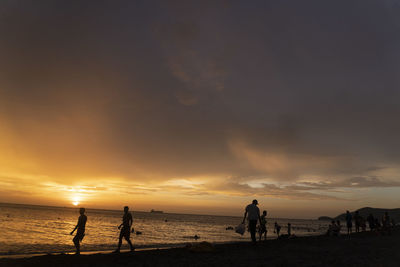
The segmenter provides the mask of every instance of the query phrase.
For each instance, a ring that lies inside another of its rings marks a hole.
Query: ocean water
[[[45,253],[66,253],[75,251],[70,233],[76,225],[79,214],[78,209],[70,208],[7,204],[0,204],[0,255],[11,255]],[[134,221],[133,226],[136,231],[141,231],[141,235],[131,234],[131,238],[136,248],[155,248],[183,246],[187,243],[207,241],[213,243],[219,243],[241,241],[249,241],[251,235],[247,232],[242,236],[231,230],[226,230],[228,226],[235,227],[242,221],[241,217],[198,215],[140,212],[132,211]],[[120,225],[123,211],[87,209],[85,214],[88,218],[85,237],[81,245],[81,251],[107,251],[116,249],[119,235],[118,225]],[[273,229],[275,220],[282,226],[281,233],[287,233],[287,223],[290,222],[292,226],[292,233],[298,236],[322,234],[326,232],[328,223],[315,220],[267,219],[268,238],[276,238]],[[201,237],[197,241],[192,237],[196,235]],[[122,248],[128,248],[125,239]]]

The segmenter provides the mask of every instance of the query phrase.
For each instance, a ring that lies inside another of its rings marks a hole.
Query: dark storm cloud
[[[398,168],[400,145],[399,103],[400,30],[398,1],[254,1],[248,2],[216,1],[129,1],[44,1],[39,4],[33,1],[3,1],[0,13],[0,94],[0,119],[9,142],[20,152],[19,158],[31,158],[38,173],[75,176],[120,175],[134,180],[205,176],[228,177],[234,176],[283,181],[292,181],[311,174],[322,181],[347,177],[370,177],[382,167]],[[381,176],[378,181],[368,178],[360,179],[357,183],[379,187],[387,177]],[[269,187],[261,190],[276,190]]]

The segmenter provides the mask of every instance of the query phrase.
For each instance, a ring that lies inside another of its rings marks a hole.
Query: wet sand
[[[270,240],[259,243],[255,246],[245,242],[219,245],[214,246],[209,244],[197,245],[187,248],[180,248],[140,251],[132,253],[111,254],[73,255],[50,255],[19,259],[0,259],[0,266],[131,266],[400,266],[400,229],[398,228],[390,235],[382,236],[375,233],[367,232],[353,234],[350,238],[346,236],[336,237],[319,236],[309,237],[299,237],[288,240]]]

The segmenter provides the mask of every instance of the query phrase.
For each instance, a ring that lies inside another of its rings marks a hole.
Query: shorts
[[[352,228],[352,223],[351,222],[347,222],[347,228]]]
[[[130,232],[131,232],[129,228],[125,228],[123,227],[120,232],[120,237],[118,238],[122,238],[124,237],[125,239],[129,239],[130,237]]]
[[[77,240],[82,241],[85,235],[85,232],[83,231],[78,231],[75,236],[74,239],[75,240]]]

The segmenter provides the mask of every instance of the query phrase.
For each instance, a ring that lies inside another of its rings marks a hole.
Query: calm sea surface
[[[69,234],[76,225],[79,214],[78,209],[24,205],[0,204],[0,255],[9,255],[43,253],[54,253],[71,252],[75,250],[72,241],[73,236]],[[239,241],[249,241],[250,237],[248,231],[242,236],[231,230],[226,230],[228,226],[236,227],[241,221],[242,217],[177,214],[171,214],[165,213],[161,214],[132,211],[134,220],[133,224],[135,231],[141,231],[141,235],[132,234],[131,238],[136,248],[157,248],[175,246],[181,246],[189,242],[198,242],[205,241],[216,243]],[[118,241],[119,233],[118,226],[121,222],[123,211],[86,209],[86,214],[88,218],[86,229],[86,235],[81,246],[81,251],[105,251],[115,249]],[[273,225],[276,220],[282,227],[281,233],[287,233],[287,222],[292,223],[292,233],[299,236],[320,234],[326,232],[328,223],[314,220],[273,219],[269,218],[267,227],[268,231],[268,238],[276,238],[273,229]],[[195,235],[201,236],[198,240],[193,240]],[[123,241],[123,248],[128,248],[125,241]]]

